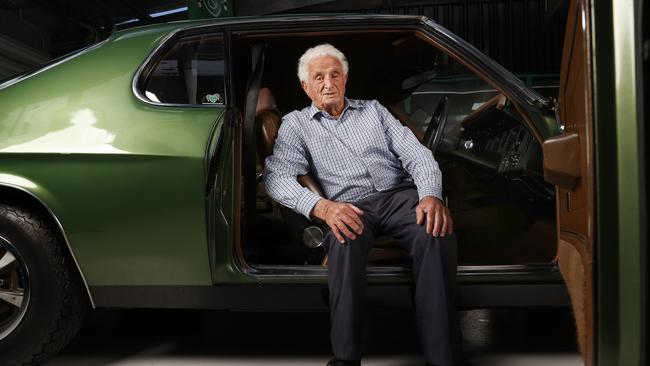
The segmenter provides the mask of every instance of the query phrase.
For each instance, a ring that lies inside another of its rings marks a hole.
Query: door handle
[[[549,138],[542,143],[544,179],[550,183],[568,189],[573,189],[581,176],[580,155],[580,142],[578,133],[571,133]]]

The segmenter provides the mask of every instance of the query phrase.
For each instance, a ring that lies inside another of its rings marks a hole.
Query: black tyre
[[[40,363],[63,348],[76,333],[81,323],[86,306],[82,299],[78,282],[71,271],[71,264],[53,230],[44,221],[23,208],[0,204],[0,366],[36,365]]]

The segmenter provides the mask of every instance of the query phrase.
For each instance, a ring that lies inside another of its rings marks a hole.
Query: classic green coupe
[[[378,100],[431,149],[443,170],[445,202],[452,212],[459,241],[459,307],[569,305],[567,289],[576,312],[581,350],[588,363],[594,356],[594,245],[596,212],[593,89],[589,33],[591,18],[589,4],[579,0],[570,6],[558,101],[541,96],[478,50],[427,18],[411,16],[327,16],[275,17],[179,22],[118,31],[105,41],[0,84],[0,365],[25,365],[40,362],[63,347],[73,337],[86,310],[97,307],[196,308],[244,310],[323,309],[327,307],[326,257],[310,236],[318,226],[271,201],[264,190],[262,167],[275,138],[263,128],[269,112],[256,110],[257,93],[263,87],[274,93],[280,115],[308,104],[295,74],[297,59],[306,48],[322,42],[332,43],[346,54],[351,64],[348,97]],[[384,237],[368,257],[369,298],[380,306],[411,306],[409,258]]]

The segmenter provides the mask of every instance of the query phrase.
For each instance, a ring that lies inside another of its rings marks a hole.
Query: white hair
[[[311,61],[317,58],[325,56],[330,56],[339,60],[342,66],[344,75],[348,74],[349,67],[347,59],[342,52],[330,44],[326,43],[312,47],[306,50],[304,54],[300,57],[298,65],[298,76],[300,80],[306,82],[308,78],[308,66]]]

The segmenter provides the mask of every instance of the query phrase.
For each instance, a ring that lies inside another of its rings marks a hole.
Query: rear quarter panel
[[[131,80],[136,70],[152,49],[170,30],[168,26],[114,35],[108,43],[0,91],[0,183],[21,186],[43,200],[59,219],[89,285],[198,285],[211,284],[206,227],[204,188],[205,184],[205,150],[214,124],[222,113],[220,108],[169,108],[149,106],[136,98],[131,91]]]

